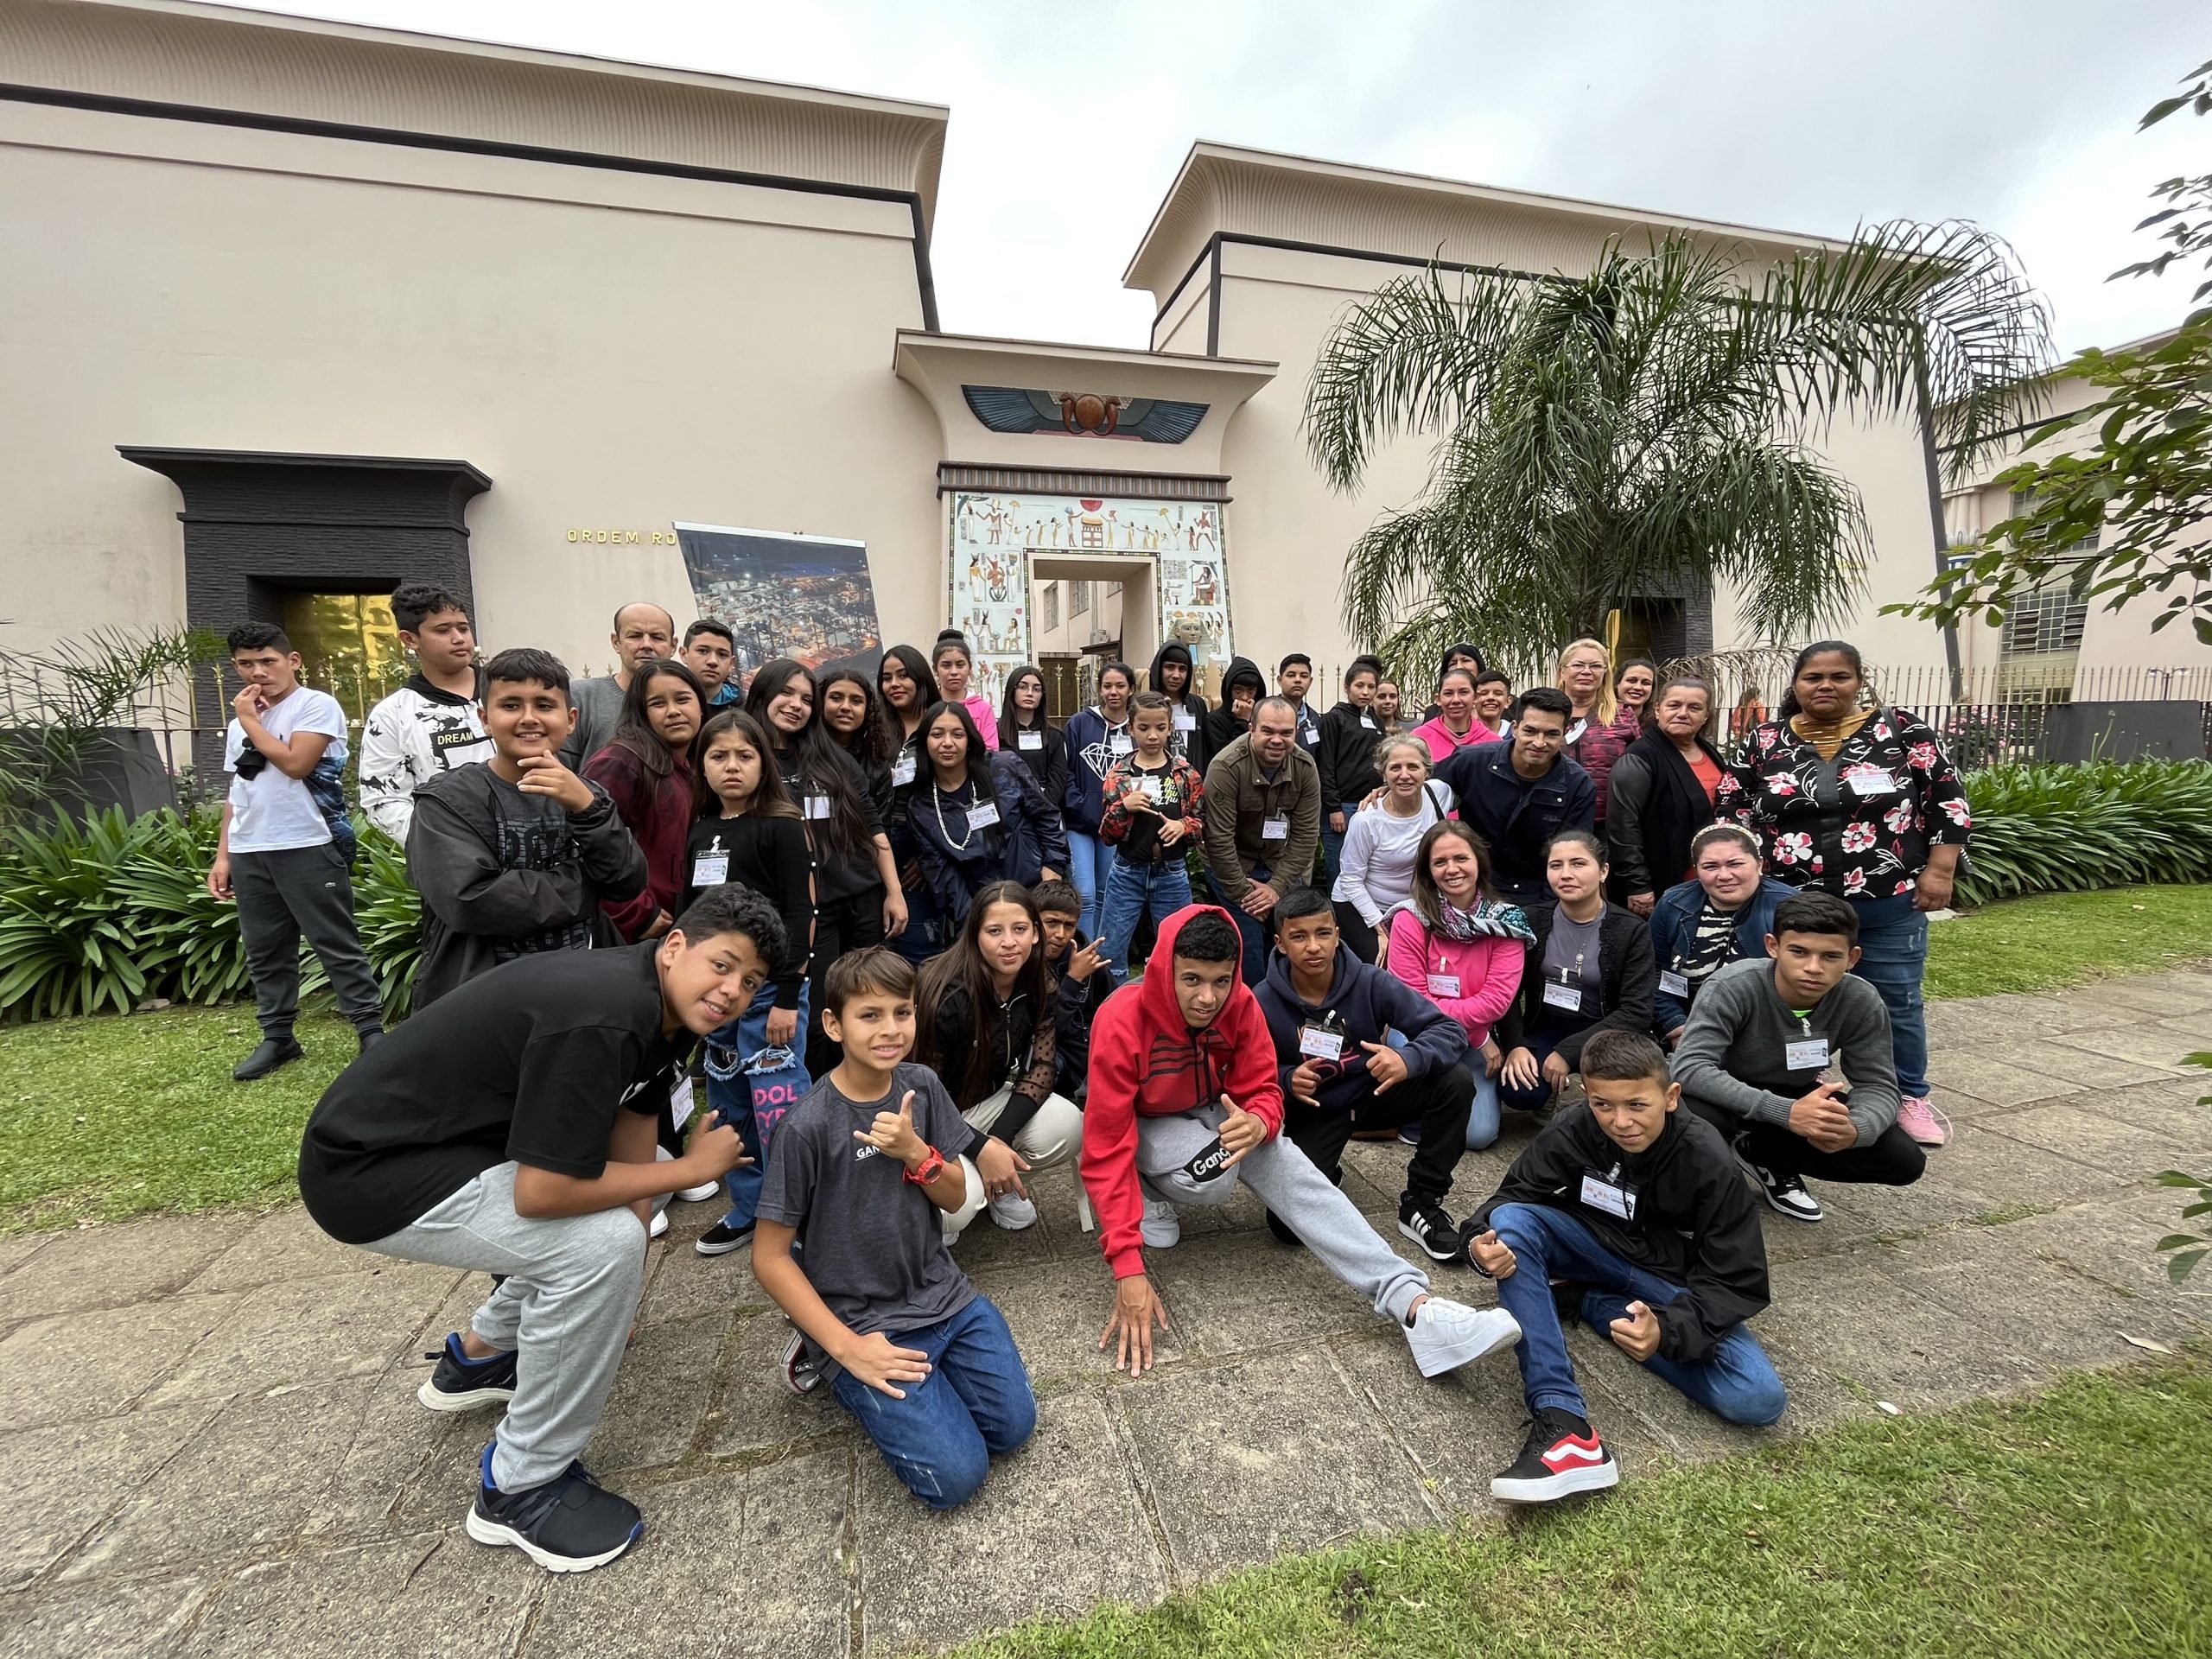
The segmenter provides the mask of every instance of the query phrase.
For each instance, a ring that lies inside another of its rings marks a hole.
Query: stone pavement
[[[753,1281],[745,1253],[706,1262],[688,1248],[715,1206],[678,1206],[672,1237],[656,1247],[637,1340],[588,1461],[645,1509],[647,1539],[613,1568],[560,1580],[460,1531],[492,1416],[435,1417],[411,1399],[442,1335],[466,1319],[484,1279],[384,1261],[322,1239],[296,1207],[0,1239],[0,1653],[29,1655],[546,1656],[869,1655],[936,1648],[1036,1615],[1072,1616],[1103,1599],[1141,1605],[1230,1568],[1367,1534],[1498,1515],[1485,1483],[1516,1447],[1524,1421],[1510,1357],[1426,1384],[1395,1336],[1306,1255],[1272,1243],[1251,1200],[1186,1217],[1185,1243],[1159,1262],[1176,1330],[1160,1369],[1137,1383],[1116,1377],[1096,1346],[1110,1287],[1065,1173],[1039,1180],[1044,1222],[1024,1236],[980,1224],[960,1246],[961,1262],[1007,1314],[1042,1398],[1039,1433],[962,1513],[933,1517],[907,1498],[831,1401],[791,1398],[773,1375],[785,1327]],[[1914,1189],[1821,1188],[1830,1219],[1815,1228],[1767,1217],[1776,1302],[1756,1323],[1793,1395],[1780,1427],[1738,1432],[1706,1417],[1586,1332],[1575,1338],[1593,1414],[1630,1477],[1881,1410],[1929,1408],[2139,1354],[2129,1338],[2173,1346],[2204,1331],[2212,1294],[2173,1291],[2151,1245],[2173,1225],[2182,1195],[2147,1185],[2158,1169],[2212,1164],[2212,1119],[2180,1057],[2212,1045],[2212,973],[2180,970],[2043,996],[2005,996],[1930,1008],[1938,1096],[1959,1132]],[[1391,1237],[1402,1148],[1355,1145],[1346,1186]],[[1486,1192],[1528,1130],[1461,1164],[1458,1196]],[[1463,1269],[1440,1287],[1482,1302],[1488,1288]]]

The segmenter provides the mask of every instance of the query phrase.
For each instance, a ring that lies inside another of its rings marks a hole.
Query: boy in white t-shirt
[[[240,1082],[257,1078],[304,1055],[293,1032],[298,999],[298,945],[303,932],[324,966],[343,1014],[357,1029],[363,1050],[383,1036],[381,999],[354,925],[350,868],[355,841],[342,792],[342,768],[347,752],[346,716],[334,698],[299,683],[300,657],[280,626],[250,621],[232,629],[227,639],[233,667],[243,683],[226,737],[225,767],[232,774],[219,849],[206,883],[213,897],[236,899],[264,1040],[232,1072]]]

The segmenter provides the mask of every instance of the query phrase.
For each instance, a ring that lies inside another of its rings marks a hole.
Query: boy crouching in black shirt
[[[915,1039],[915,969],[895,952],[873,946],[840,957],[826,974],[822,1023],[842,1058],[783,1119],[760,1198],[752,1265],[757,1280],[798,1328],[785,1355],[785,1380],[803,1394],[828,1376],[837,1401],[857,1419],[899,1478],[930,1508],[949,1510],[973,1496],[988,1475],[990,1455],[1012,1451],[1030,1438],[1037,1411],[1029,1381],[1004,1319],[957,1268],[946,1248],[941,1215],[961,1209],[966,1185],[958,1154],[971,1134],[933,1071],[906,1061]]]
[[[1783,1384],[1745,1321],[1769,1303],[1767,1267],[1758,1215],[1737,1160],[1717,1129],[1679,1107],[1681,1087],[1670,1083],[1665,1055],[1648,1035],[1616,1030],[1593,1034],[1581,1057],[1587,1103],[1559,1113],[1514,1162],[1498,1191],[1463,1224],[1462,1236],[1471,1264],[1497,1281],[1499,1300],[1518,1320],[1523,1336],[1516,1351],[1532,1425],[1520,1459],[1492,1480],[1492,1495],[1510,1502],[1541,1502],[1618,1484],[1618,1465],[1590,1425],[1565,1343],[1555,1294],[1633,1359],[1727,1421],[1758,1426],[1777,1421],[1786,1406]]]
[[[1099,970],[1105,966],[1103,944],[1083,938],[1078,925],[1082,902],[1080,893],[1067,880],[1043,881],[1032,890],[1041,920],[1046,964],[1055,981],[1056,1092],[1081,1107],[1086,1096],[1090,1029],[1104,1001],[1116,988],[1113,974]]]

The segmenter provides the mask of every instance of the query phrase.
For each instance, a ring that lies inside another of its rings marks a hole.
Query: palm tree
[[[1385,513],[1352,544],[1341,592],[1346,626],[1395,661],[1433,661],[1452,639],[1473,639],[1517,671],[1536,671],[1559,642],[1601,631],[1608,614],[1636,601],[1732,588],[1747,626],[1777,643],[1843,614],[1857,597],[1871,537],[1858,493],[1811,445],[1834,416],[1930,413],[1955,472],[2018,417],[2051,353],[2048,312],[2005,243],[1972,226],[1895,223],[1868,229],[1843,247],[1768,264],[1673,232],[1637,257],[1609,241],[1589,276],[1542,279],[1470,273],[1450,283],[1438,266],[1387,283],[1343,315],[1325,341],[1308,383],[1304,426],[1312,455],[1334,487],[1354,491],[1377,448],[1402,434],[1437,437],[1427,488],[1414,505]]]

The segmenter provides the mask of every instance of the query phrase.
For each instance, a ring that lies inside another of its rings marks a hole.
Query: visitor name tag
[[[1133,747],[1132,740],[1126,734],[1116,734],[1109,739],[1109,748],[1111,753],[1116,755],[1126,755],[1132,752]]]
[[[1044,747],[1044,735],[1041,732],[1024,729],[1017,732],[1017,748],[1023,751],[1040,751]]]
[[[1583,1204],[1623,1220],[1633,1220],[1636,1205],[1636,1194],[1631,1191],[1615,1185],[1592,1173],[1586,1173],[1582,1179],[1580,1196]]]
[[[1156,803],[1162,798],[1162,784],[1160,777],[1148,775],[1137,779],[1137,789],[1148,799]]]
[[[681,1130],[693,1113],[695,1105],[693,1080],[687,1075],[681,1077],[671,1090],[671,1104],[672,1125],[677,1130]]]
[[[1580,986],[1547,981],[1543,986],[1542,1001],[1546,1006],[1572,1012],[1580,1012],[1582,1006],[1582,991]]]
[[[1289,819],[1286,817],[1277,817],[1265,819],[1262,828],[1262,839],[1269,841],[1287,841],[1290,830]]]
[[[1001,823],[998,806],[993,802],[982,802],[969,807],[967,813],[967,822],[970,830],[991,827]]]
[[[1830,1059],[1830,1044],[1826,1037],[1813,1037],[1789,1041],[1785,1045],[1785,1066],[1791,1071],[1819,1071],[1827,1066]]]
[[[912,783],[917,774],[918,757],[909,753],[901,755],[894,765],[892,772],[892,781],[895,786],[902,786]]]
[[[1333,1062],[1341,1060],[1344,1040],[1343,1033],[1327,1031],[1314,1026],[1307,1025],[1300,1027],[1299,1051],[1304,1057]]]
[[[1461,982],[1459,975],[1430,973],[1427,976],[1427,989],[1431,997],[1459,997],[1461,994]]]
[[[1319,734],[1317,728],[1308,728],[1301,734],[1302,741],[1309,747],[1318,744]]]
[[[1662,992],[1674,997],[1686,997],[1690,990],[1687,975],[1669,970],[1662,970],[1658,976],[1658,984]]]
[[[1173,728],[1180,732],[1196,731],[1198,723],[1197,717],[1186,709],[1177,709],[1173,715]]]
[[[728,880],[728,855],[725,854],[700,855],[695,861],[692,874],[692,886],[702,887],[723,884]]]
[[[830,798],[822,795],[810,795],[805,798],[805,816],[810,820],[827,820],[833,815]]]
[[[1370,730],[1377,729],[1375,721],[1370,715],[1363,714],[1360,717],[1360,723],[1363,728]]]
[[[1897,786],[1893,774],[1886,769],[1869,768],[1852,772],[1847,781],[1854,793],[1862,797],[1895,792]]]

